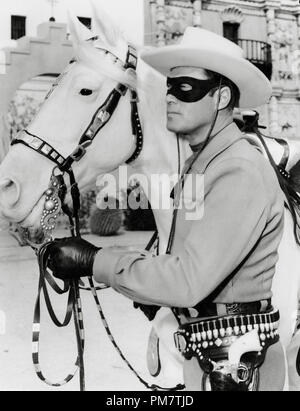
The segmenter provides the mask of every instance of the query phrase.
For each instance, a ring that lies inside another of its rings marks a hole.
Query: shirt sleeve
[[[221,162],[205,172],[205,182],[204,213],[201,219],[190,223],[190,229],[179,251],[173,255],[162,255],[153,257],[151,253],[140,250],[131,251],[118,247],[104,248],[97,254],[94,265],[94,277],[99,282],[103,282],[129,298],[143,304],[151,304],[169,307],[192,307],[212,293],[233,271],[246,257],[256,244],[266,225],[270,207],[267,200],[262,178],[251,162],[243,159],[230,159]]]

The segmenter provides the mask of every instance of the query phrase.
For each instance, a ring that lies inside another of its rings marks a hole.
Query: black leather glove
[[[74,237],[69,238],[55,239],[49,246],[49,256],[48,265],[55,277],[63,280],[78,279],[81,277],[91,277],[93,274],[93,266],[95,257],[97,253],[101,248],[98,248],[92,244],[80,238]]]
[[[151,321],[155,318],[156,314],[160,309],[161,307],[153,305],[146,305],[135,302],[134,301],[133,305],[135,309],[141,309],[141,310],[145,315],[148,319],[150,321]]]

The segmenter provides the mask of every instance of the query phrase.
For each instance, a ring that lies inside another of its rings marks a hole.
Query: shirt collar
[[[208,144],[203,151],[198,157],[192,166],[192,170],[193,170],[199,173],[203,173],[210,162],[216,157],[223,151],[224,151],[241,138],[242,134],[238,128],[235,123],[232,123],[211,139]],[[199,154],[195,151],[192,157],[195,158]],[[201,143],[198,148],[201,149]],[[196,149],[198,146],[194,146]]]

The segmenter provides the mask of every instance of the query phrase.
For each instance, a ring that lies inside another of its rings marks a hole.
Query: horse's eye
[[[82,89],[80,92],[81,95],[84,96],[89,96],[94,92],[90,89]]]

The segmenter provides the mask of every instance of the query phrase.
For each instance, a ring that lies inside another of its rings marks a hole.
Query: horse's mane
[[[290,212],[293,220],[294,228],[294,235],[296,243],[300,246],[300,225],[299,221],[300,215],[300,197],[298,193],[300,192],[300,160],[290,171],[288,177],[284,176],[280,171],[271,154],[264,140],[264,137],[270,137],[268,136],[264,136],[259,130],[258,126],[254,123],[251,131],[256,134],[260,141],[275,172],[280,186],[285,196],[286,200],[286,206]],[[245,130],[248,132],[250,130]]]
[[[289,174],[290,172],[290,177],[291,183],[295,189],[297,193],[300,193],[300,160],[290,169]]]

